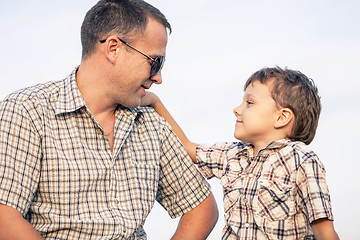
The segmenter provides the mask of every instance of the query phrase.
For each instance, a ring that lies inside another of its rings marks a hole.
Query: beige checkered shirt
[[[201,172],[208,178],[215,177],[220,178],[224,193],[224,208],[226,225],[223,230],[222,240],[247,240],[274,239],[293,240],[315,239],[309,224],[316,219],[323,218],[333,219],[329,193],[325,178],[325,170],[323,165],[315,154],[304,143],[281,140],[271,144],[259,152],[257,156],[253,156],[253,148],[247,144],[239,142],[231,143],[220,143],[213,145],[202,145],[197,148],[197,158]]]
[[[20,211],[45,239],[147,239],[142,226],[156,199],[166,209],[171,217],[179,217],[200,203],[210,194],[209,186],[194,166],[179,141],[166,122],[150,108],[142,108],[130,109],[119,107],[116,111],[115,135],[113,152],[102,129],[88,109],[77,87],[75,76],[76,69],[69,77],[61,81],[45,83],[13,93],[0,103],[0,203],[13,207]]]

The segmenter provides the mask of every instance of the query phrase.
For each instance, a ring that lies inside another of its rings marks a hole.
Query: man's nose
[[[160,70],[159,72],[157,72],[154,76],[150,77],[150,80],[154,81],[152,82],[156,84],[161,84],[162,82],[162,75]]]

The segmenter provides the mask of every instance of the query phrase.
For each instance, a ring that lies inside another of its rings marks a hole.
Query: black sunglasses
[[[118,37],[119,40],[124,44],[134,50],[141,54],[147,58],[152,61],[151,66],[150,73],[150,77],[151,77],[155,75],[161,70],[163,66],[165,61],[165,57],[163,56],[157,56],[155,59],[149,56],[137,49],[132,46],[123,40]],[[100,43],[105,43],[107,39],[103,39],[105,40],[100,40]]]

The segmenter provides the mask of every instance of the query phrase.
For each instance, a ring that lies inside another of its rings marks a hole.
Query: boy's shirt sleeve
[[[299,195],[298,203],[300,203],[300,207],[305,213],[308,217],[310,223],[318,219],[325,218],[330,220],[334,220],[332,210],[329,191],[328,186],[326,182],[326,174],[324,166],[318,158],[314,152],[310,151],[303,156],[303,160],[299,168],[297,175],[297,183],[299,190]]]
[[[199,171],[208,179],[211,179],[212,177],[216,177],[220,179],[223,175],[229,158],[231,154],[239,151],[239,143],[217,143],[215,144],[206,144],[198,145],[196,149],[196,159]]]

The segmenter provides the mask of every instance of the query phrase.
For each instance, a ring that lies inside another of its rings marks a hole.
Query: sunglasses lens
[[[163,56],[157,56],[153,62],[151,66],[151,68],[150,75],[153,76],[155,75],[161,70],[163,66],[165,61],[165,57]]]

